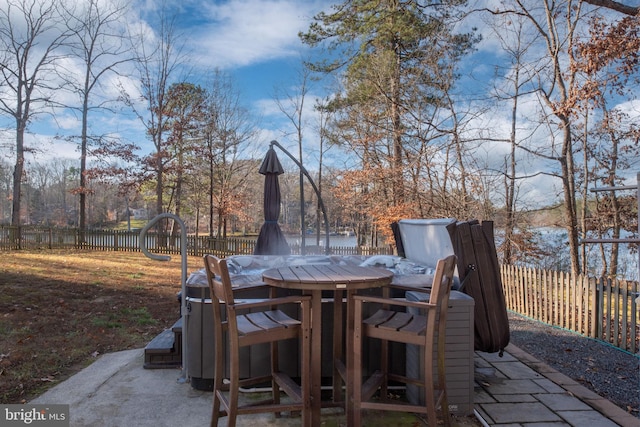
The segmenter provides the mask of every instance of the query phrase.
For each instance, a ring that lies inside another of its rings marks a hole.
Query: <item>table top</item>
[[[309,290],[338,290],[345,289],[349,290],[362,289],[385,286],[392,282],[393,272],[380,267],[355,266],[343,265],[311,264],[274,268],[265,270],[262,275],[262,279],[265,283],[282,288]]]

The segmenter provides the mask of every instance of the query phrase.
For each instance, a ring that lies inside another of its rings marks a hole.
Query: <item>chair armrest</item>
[[[280,297],[277,298],[263,299],[259,301],[246,303],[237,303],[233,305],[236,310],[242,309],[242,310],[255,308],[268,307],[278,306],[279,305],[300,303],[305,304],[310,304],[311,296],[293,295],[292,296]]]
[[[433,278],[431,275],[417,274],[411,275],[395,275],[392,280],[392,281],[387,287],[392,289],[396,289],[406,291],[421,291],[430,290],[432,286]]]
[[[437,305],[430,303],[426,302],[414,301],[409,301],[405,299],[397,299],[377,297],[373,296],[355,295],[354,300],[362,302],[368,302],[379,303],[385,305],[395,306],[412,307],[426,309],[433,309],[437,308]]]
[[[231,277],[232,288],[234,293],[243,291],[248,290],[252,290],[266,288],[270,288],[270,286],[262,281],[260,275],[236,275]]]

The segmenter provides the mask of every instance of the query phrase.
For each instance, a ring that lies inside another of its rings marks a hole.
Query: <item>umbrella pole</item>
[[[317,196],[321,209],[323,213],[323,217],[325,224],[325,253],[328,255],[330,251],[329,242],[329,223],[328,218],[324,204],[320,193],[318,189],[310,175],[301,163],[289,152],[281,145],[275,140],[272,140],[270,144],[271,147],[276,146],[290,158],[294,161],[308,180]],[[300,202],[303,204],[304,200]]]

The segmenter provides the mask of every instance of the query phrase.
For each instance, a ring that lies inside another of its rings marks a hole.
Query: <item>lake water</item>
[[[357,247],[357,240],[355,236],[335,235],[329,235],[329,247]],[[316,234],[310,235],[305,235],[305,246],[312,246],[316,245]],[[302,240],[300,236],[286,236],[287,241],[289,244],[293,244],[300,245]],[[323,234],[320,239],[320,246],[325,246],[326,238]]]
[[[537,230],[540,234],[539,239],[541,246],[545,247],[551,255],[545,260],[539,260],[538,264],[530,266],[537,268],[565,271],[569,269],[568,249],[566,245],[567,238],[565,230],[556,228],[541,228]],[[638,280],[639,273],[638,268],[638,257],[637,253],[631,251],[629,245],[625,244],[620,245],[620,275],[630,280]],[[598,275],[600,268],[600,259],[598,245],[588,245],[588,253],[589,275]],[[329,236],[329,246],[340,247],[355,247],[357,242],[356,236],[334,235]],[[305,236],[305,242],[306,246],[311,246],[316,245],[316,234]],[[286,236],[288,243],[293,244],[300,245],[301,241],[300,236]],[[325,243],[325,236],[321,236],[320,245],[324,247]],[[499,244],[499,231],[496,229],[496,244]]]

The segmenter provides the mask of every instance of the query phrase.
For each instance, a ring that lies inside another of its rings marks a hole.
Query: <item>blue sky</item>
[[[292,94],[296,93],[295,85],[299,82],[298,74],[301,68],[301,58],[306,57],[310,50],[299,41],[298,32],[307,30],[314,14],[332,5],[331,1],[261,0],[239,0],[227,1],[186,0],[177,3],[176,11],[179,25],[184,29],[189,41],[186,46],[192,53],[195,74],[218,68],[230,76],[246,105],[256,117],[265,145],[272,139],[278,139],[285,147],[291,144],[282,135],[287,126],[286,120],[275,104],[274,99],[276,93],[283,90]],[[305,102],[310,116],[314,99],[323,93],[320,85],[312,87]],[[312,138],[309,124],[308,137]]]
[[[299,40],[298,33],[308,29],[314,15],[321,11],[331,12],[332,0],[134,0],[123,24],[145,28],[149,36],[153,37],[160,10],[163,5],[169,16],[175,15],[181,36],[189,56],[184,68],[189,70],[188,81],[205,84],[207,74],[217,67],[231,77],[247,108],[255,119],[259,130],[258,143],[267,146],[272,139],[276,139],[289,150],[297,153],[296,141],[284,135],[292,133],[291,125],[274,101],[276,91],[285,91],[292,95],[297,94],[295,85],[300,82],[301,59],[314,53]],[[41,117],[31,125],[30,145],[41,148],[35,159],[41,160],[53,157],[78,158],[75,145],[54,138],[56,134],[79,134],[79,118],[67,113],[51,117]],[[95,135],[105,131],[114,132],[141,145],[144,151],[151,151],[151,143],[145,138],[143,125],[129,112],[124,110],[115,115],[94,115],[91,121]],[[313,82],[305,99],[305,151],[310,155],[309,166],[317,157],[317,137],[313,129],[315,118],[313,107],[315,100],[325,95],[322,82]],[[118,80],[134,92],[138,81],[132,78],[109,76],[105,86],[110,97],[118,96],[114,83]],[[345,158],[334,150],[325,157]],[[178,81],[186,74],[176,74],[174,78]],[[72,0],[81,4],[86,0]],[[486,36],[483,45],[488,46]],[[479,52],[487,52],[482,46]]]
[[[297,153],[297,147],[293,139],[283,135],[291,129],[285,117],[278,109],[273,97],[278,88],[294,94],[302,59],[311,53],[299,40],[298,33],[307,30],[313,16],[322,10],[329,12],[333,1],[327,0],[301,1],[289,0],[133,0],[132,11],[126,18],[128,24],[145,26],[151,36],[158,10],[164,4],[169,14],[175,13],[190,57],[185,65],[191,70],[190,81],[204,83],[206,74],[217,67],[232,78],[259,131],[255,156],[261,156],[266,150],[270,141],[276,139],[293,153]],[[505,108],[490,110],[476,98],[476,94],[485,94],[492,83],[494,66],[502,60],[500,44],[480,14],[473,14],[463,25],[467,28],[475,25],[484,38],[474,54],[464,60],[461,70],[467,83],[461,90],[471,112],[481,112],[469,125],[489,129],[503,136],[509,134],[509,111]],[[75,146],[53,139],[56,133],[78,133],[79,123],[77,118],[68,114],[58,116],[54,122],[51,117],[43,117],[33,124],[29,143],[40,148],[39,160],[56,156],[78,159]],[[92,117],[97,134],[100,128],[116,132],[148,149],[150,144],[145,137],[141,123],[129,113],[123,112],[115,116]],[[314,113],[312,109],[315,99],[324,95],[322,83],[313,83],[305,101],[305,151],[310,157],[305,163],[310,170],[314,169],[318,139],[313,131]],[[475,160],[490,165],[499,165],[509,146],[485,142],[474,154]],[[533,198],[537,195],[543,200],[548,200],[553,181],[540,175],[523,189]],[[539,113],[539,102],[533,97],[522,99],[520,109],[523,117],[536,117]],[[532,174],[547,167],[541,159],[530,159],[519,164],[525,172]],[[500,0],[471,0],[474,6],[498,4]],[[628,109],[640,116],[640,105],[629,103]],[[347,157],[332,149],[328,160]],[[136,81],[131,79],[123,82],[135,91]],[[114,86],[107,83],[104,91],[115,93]],[[548,140],[544,134],[540,139],[544,144]],[[1,120],[3,126],[11,121]],[[11,138],[0,134],[0,139]],[[86,0],[74,0],[81,4]],[[285,155],[280,158],[286,163]]]
[[[174,15],[188,59],[180,73],[173,75],[177,82],[183,78],[198,84],[205,84],[208,73],[217,68],[230,77],[244,104],[256,121],[259,131],[258,141],[266,147],[273,138],[293,150],[293,143],[284,138],[286,122],[283,114],[277,110],[274,98],[277,88],[295,93],[296,76],[301,66],[301,59],[308,50],[299,40],[298,32],[307,30],[313,15],[328,7],[333,2],[325,1],[266,0],[164,0],[136,0],[131,3],[133,13],[127,14],[126,23],[136,28],[143,27],[152,38],[160,8],[164,3],[168,16]],[[41,116],[32,123],[28,137],[29,145],[40,148],[35,158],[39,161],[55,157],[78,158],[75,145],[54,138],[56,134],[78,134],[80,121],[68,112],[55,116]],[[144,136],[142,124],[124,109],[115,116],[109,114],[93,116],[94,133],[99,134],[105,130],[119,134],[142,145],[144,151],[150,150],[150,143]],[[118,94],[114,86],[117,79],[135,92],[136,83],[135,78],[109,76],[103,83],[112,97]],[[318,85],[309,92],[305,101],[310,115],[314,99],[323,93]],[[2,127],[11,128],[11,120],[0,118]],[[0,137],[12,140],[11,134]],[[81,4],[85,0],[74,0]],[[7,0],[0,0],[1,6]]]

